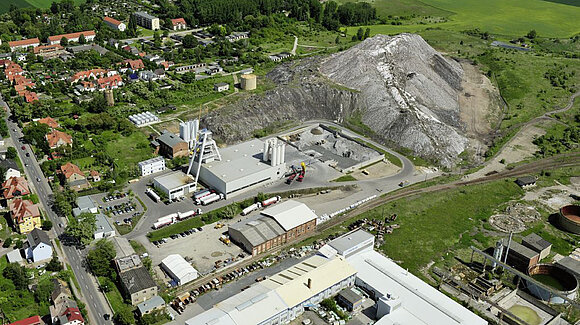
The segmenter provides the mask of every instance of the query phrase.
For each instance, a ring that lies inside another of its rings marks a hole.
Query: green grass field
[[[2,0],[0,3],[0,14],[7,12],[12,4],[19,8],[29,7],[44,8],[49,8],[54,0]],[[84,3],[86,0],[73,0],[77,4]]]
[[[483,31],[487,31],[491,33],[509,36],[518,36],[525,35],[530,29],[535,29],[541,37],[568,37],[580,33],[580,26],[577,22],[580,15],[580,6],[569,5],[541,0],[514,0],[510,1],[492,0],[483,1],[473,0],[425,0],[421,2],[417,0],[375,0],[371,1],[381,16],[394,15],[406,15],[415,13],[419,15],[435,15],[448,16],[449,22],[419,25],[381,25],[369,26],[372,34],[382,33],[387,34],[394,34],[404,32],[416,32],[435,27],[461,31],[466,29],[479,28]],[[356,33],[355,29],[350,28],[348,33]]]

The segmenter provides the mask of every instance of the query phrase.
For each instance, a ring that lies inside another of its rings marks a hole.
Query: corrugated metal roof
[[[281,225],[284,230],[288,231],[294,228],[317,218],[315,213],[303,203],[293,200],[289,200],[284,202],[276,204],[275,206],[265,209],[262,214],[273,218]]]
[[[266,216],[254,215],[254,216],[230,226],[229,228],[239,231],[250,243],[251,245],[256,246],[284,234],[285,232],[276,221]]]

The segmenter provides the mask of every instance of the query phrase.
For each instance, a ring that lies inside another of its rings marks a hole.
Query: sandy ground
[[[474,66],[467,62],[462,62],[461,65],[464,71],[464,80],[462,81],[463,93],[459,96],[460,114],[461,121],[465,124],[467,137],[470,139],[470,148],[478,159],[480,160],[486,149],[482,141],[488,137],[493,128],[495,128],[501,117],[501,112],[497,95],[497,90],[485,76]]]
[[[395,165],[388,161],[382,161],[366,168],[364,169],[369,173],[366,176],[361,170],[357,170],[350,174],[358,180],[364,180],[380,178],[390,176],[395,174],[399,172],[401,168]]]
[[[558,183],[557,185],[549,187],[541,188],[535,190],[527,191],[523,199],[527,201],[536,201],[550,208],[555,212],[559,210],[562,206],[572,204],[576,201],[569,195],[574,194],[578,195],[578,191],[574,187],[574,185],[569,186],[563,185]]]
[[[470,179],[482,177],[486,174],[493,171],[499,172],[504,170],[509,164],[518,162],[531,157],[539,148],[531,142],[539,136],[545,135],[546,131],[540,126],[547,126],[547,124],[552,123],[546,121],[531,125],[528,125],[521,129],[504,147],[501,152],[489,161],[485,166],[485,167],[472,174],[465,176]],[[501,159],[505,160],[505,163],[500,163]]]

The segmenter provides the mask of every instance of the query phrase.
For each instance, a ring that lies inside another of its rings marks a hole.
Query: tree
[[[339,44],[340,42],[340,36],[337,36],[335,40],[335,44]]]
[[[45,135],[49,132],[49,128],[47,125],[35,122],[31,122],[23,130],[23,137],[25,142],[31,144],[46,154],[50,153],[50,149],[46,140]]]
[[[114,276],[115,272],[112,266],[112,260],[116,257],[116,252],[112,242],[108,241],[104,239],[100,239],[96,244],[95,248],[90,251],[87,255],[87,262],[91,269],[92,273],[98,276],[104,276],[110,278]]]
[[[127,34],[134,37],[137,36],[137,23],[135,15],[131,15],[129,21],[127,28]]]
[[[54,272],[59,272],[63,270],[63,266],[56,255],[54,255],[47,265],[46,268],[47,271]]]
[[[193,48],[197,46],[197,39],[191,34],[187,34],[189,35],[184,36],[182,42],[184,48]]]
[[[86,39],[84,35],[85,34],[81,34],[79,37],[79,44],[86,44]]]
[[[54,289],[54,285],[53,281],[48,280],[50,281],[41,281],[36,287],[35,292],[34,290],[34,295],[36,302],[40,303],[49,301],[51,294]]]
[[[68,41],[66,37],[62,37],[60,41],[60,45],[64,47],[66,47],[68,45]]]
[[[362,40],[364,35],[364,30],[362,28],[362,27],[358,29],[357,32],[357,38],[358,40]]]
[[[113,318],[115,322],[115,324],[124,325],[131,325],[136,323],[135,320],[133,313],[125,304],[121,309],[116,312]]]
[[[236,206],[230,205],[228,206],[226,206],[220,213],[220,218],[225,219],[231,219],[236,215],[237,211],[235,207]]]
[[[63,192],[57,192],[54,196],[53,207],[54,211],[61,217],[68,217],[72,212],[72,206],[66,196]]]
[[[52,229],[53,225],[52,221],[46,219],[42,221],[42,229],[46,231],[50,231]]]
[[[367,27],[365,31],[364,38],[364,39],[368,39],[366,38],[370,37],[370,28]]]
[[[92,241],[94,233],[96,230],[96,218],[94,214],[90,213],[82,213],[76,218],[72,218],[66,228],[65,233],[72,238],[76,239],[77,243],[84,245],[88,245]]]
[[[27,290],[30,280],[27,274],[25,267],[20,265],[17,263],[9,263],[3,271],[2,275],[7,279],[11,280],[15,287],[19,290]]]
[[[17,156],[17,152],[15,148],[13,147],[8,147],[7,150],[6,157],[9,159],[15,159]]]
[[[11,239],[10,237],[6,239],[2,245],[2,247],[7,248],[11,246],[12,244],[12,240],[13,242],[12,237]]]
[[[154,40],[154,44],[156,48],[162,47],[161,46],[162,44],[161,37],[158,31],[155,31],[153,36]]]
[[[530,39],[535,39],[537,36],[537,32],[535,30],[531,30],[527,33],[526,37]]]

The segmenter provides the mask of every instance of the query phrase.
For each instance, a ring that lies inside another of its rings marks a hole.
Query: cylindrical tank
[[[538,264],[531,266],[528,270],[529,276],[549,287],[553,288],[557,293],[570,299],[575,299],[577,294],[578,285],[578,281],[574,275],[560,266],[552,264]],[[565,302],[563,298],[554,295],[549,291],[542,287],[541,287],[530,281],[526,281],[527,283],[528,289],[533,295],[542,300],[555,304],[561,304]]]
[[[272,153],[271,162],[271,166],[277,166],[278,160],[278,152],[276,147],[272,147]]]
[[[285,145],[283,142],[281,145],[281,163],[285,163]]]
[[[269,151],[268,153],[269,147],[269,142],[267,141],[265,141],[263,147],[263,160],[264,162],[268,162],[269,156]]]
[[[106,89],[104,92],[104,97],[108,106],[114,106],[115,103],[114,98],[113,90],[111,89]]]
[[[256,75],[252,74],[251,74],[240,75],[241,79],[241,88],[244,90],[255,90],[257,85],[257,80]]]
[[[568,205],[560,208],[559,219],[559,225],[565,230],[571,232],[575,234],[580,234],[580,206],[574,205]]]

